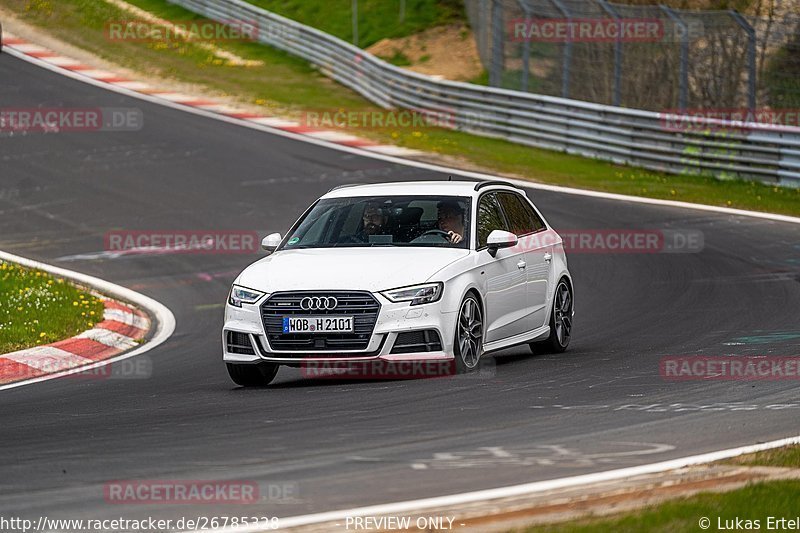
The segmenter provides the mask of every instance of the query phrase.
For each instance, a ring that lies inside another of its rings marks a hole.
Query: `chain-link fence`
[[[603,0],[466,0],[467,12],[476,37],[481,58],[492,86],[613,105],[658,111],[717,110],[722,118],[728,118],[726,111],[800,108],[800,15],[785,14],[769,17],[749,17],[733,11],[701,11],[679,10],[657,5],[648,6],[613,3]],[[784,112],[770,117],[755,116],[759,120],[799,126],[797,117]]]

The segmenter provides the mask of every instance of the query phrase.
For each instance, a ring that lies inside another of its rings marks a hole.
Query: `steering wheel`
[[[432,229],[427,231],[426,231],[421,235],[419,236],[422,237],[428,235],[438,235],[444,238],[449,241],[450,239],[450,235],[448,232],[438,229]]]

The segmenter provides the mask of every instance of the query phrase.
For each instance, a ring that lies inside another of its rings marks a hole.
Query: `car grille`
[[[442,351],[441,341],[437,330],[417,330],[419,331],[404,332],[398,334],[392,349],[390,353],[397,354],[438,351]]]
[[[368,292],[329,292],[292,292],[276,293],[269,297],[261,306],[262,318],[270,347],[275,351],[363,350],[367,348],[380,310],[380,303]],[[345,334],[316,334],[304,333],[282,334],[283,316],[294,316],[311,315],[341,315],[354,317],[354,332]],[[317,297],[334,296],[339,302],[334,310],[302,310],[299,301],[308,296]]]
[[[234,331],[226,331],[226,344],[228,353],[250,355],[255,355],[255,353],[248,334]]]

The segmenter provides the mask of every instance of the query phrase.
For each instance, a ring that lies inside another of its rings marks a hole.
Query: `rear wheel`
[[[561,353],[565,351],[569,344],[571,336],[573,299],[572,291],[568,282],[562,278],[556,288],[553,300],[553,307],[549,323],[550,327],[550,334],[546,340],[541,342],[531,343],[530,348],[535,353],[545,352],[546,353]]]
[[[474,371],[477,367],[483,351],[483,324],[482,311],[479,303],[474,295],[468,294],[463,301],[458,314],[454,346],[454,350],[456,371],[461,374]]]
[[[279,365],[272,363],[244,364],[238,364],[226,363],[227,369],[231,379],[238,385],[246,387],[250,387],[265,386],[272,382],[278,371]]]

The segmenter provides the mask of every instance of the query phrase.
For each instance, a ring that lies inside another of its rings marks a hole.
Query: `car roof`
[[[421,195],[464,196],[474,197],[485,188],[494,187],[516,189],[511,183],[495,182],[460,181],[408,181],[406,182],[399,182],[367,184],[343,185],[336,187],[321,197],[324,198],[341,198],[363,196]],[[480,183],[486,183],[477,192],[476,186]]]

